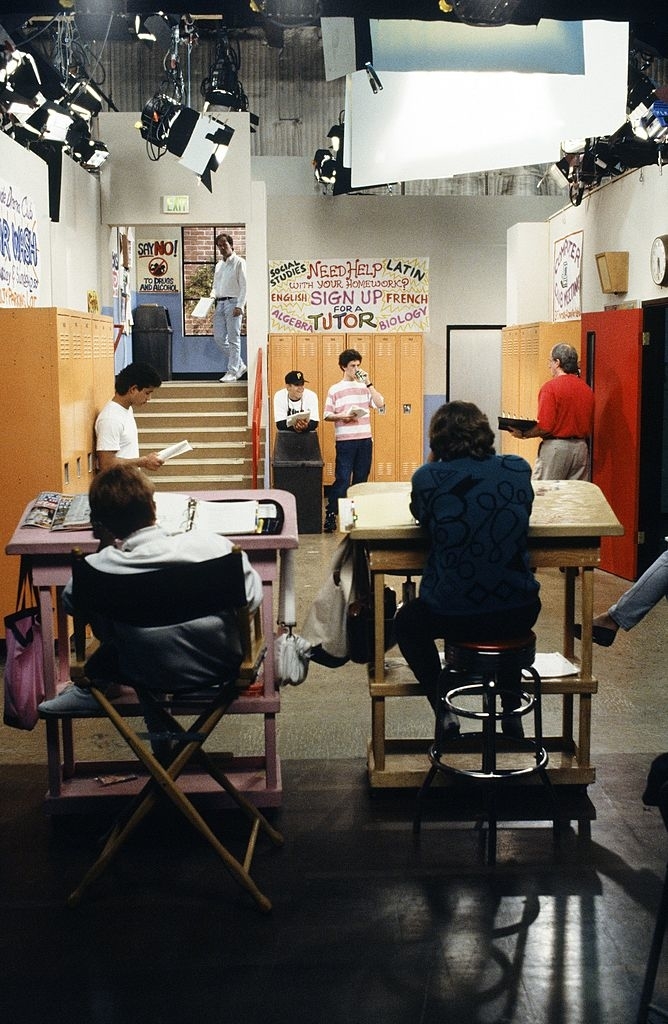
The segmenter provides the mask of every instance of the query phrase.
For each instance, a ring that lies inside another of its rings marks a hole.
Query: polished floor
[[[668,838],[657,809],[643,807],[641,797],[651,760],[668,747],[666,729],[665,642],[668,609],[664,602],[642,624],[594,656],[601,689],[595,699],[593,745],[598,780],[588,791],[596,810],[590,844],[569,827],[556,848],[548,825],[506,825],[499,832],[497,865],[486,866],[479,832],[471,824],[446,822],[443,789],[431,795],[420,837],[411,834],[414,791],[369,791],[364,771],[370,706],[363,667],[350,665],[334,671],[312,666],[304,684],[284,691],[279,733],[284,789],[283,805],[270,815],[287,839],[281,849],[260,840],[254,861],[254,877],[273,902],[272,914],[261,915],[198,836],[167,809],[149,819],[77,910],[66,907],[65,898],[95,855],[106,818],[48,818],[44,813],[45,771],[42,726],[27,734],[0,727],[0,926],[2,1019],[17,1024],[197,1024],[210,1021],[222,1024],[419,1024],[436,1021],[478,1024],[634,1024],[653,922],[668,856]],[[307,535],[299,551],[300,621],[328,566],[337,538]],[[537,629],[541,651],[559,648],[561,576],[552,570],[540,574],[544,607]],[[420,698],[397,700],[390,711],[390,732],[428,736],[429,718]],[[225,745],[241,751],[253,742],[253,722],[230,719]],[[625,582],[597,572],[596,609],[605,608],[626,586]],[[114,741],[96,721],[83,728],[85,752],[112,750]],[[232,812],[211,819],[236,849],[240,840],[239,822]],[[661,964],[656,1000],[668,1006],[668,965]]]

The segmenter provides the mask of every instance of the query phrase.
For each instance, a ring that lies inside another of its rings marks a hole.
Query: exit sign
[[[163,209],[163,213],[172,214],[185,214],[189,213],[189,195],[167,195],[162,197]]]

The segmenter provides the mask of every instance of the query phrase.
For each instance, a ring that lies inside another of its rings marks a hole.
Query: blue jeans
[[[225,371],[237,374],[240,373],[243,367],[241,356],[241,332],[242,316],[233,316],[233,310],[237,305],[237,298],[217,300],[213,320],[213,333],[215,343],[227,360]]]
[[[366,438],[359,440],[336,441],[335,479],[329,490],[327,508],[327,513],[338,514],[338,499],[346,496],[348,488],[351,484],[366,482],[370,473],[372,461],[372,438]]]
[[[661,599],[668,596],[668,551],[660,555],[638,580],[622,595],[618,601],[609,608],[608,613],[613,620],[623,629],[627,631],[634,627]]]

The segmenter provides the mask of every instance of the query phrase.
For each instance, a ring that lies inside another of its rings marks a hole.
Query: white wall
[[[177,157],[163,149],[159,160],[150,160],[146,142],[135,126],[142,116],[138,113],[102,113],[99,117],[99,136],[112,154],[102,169],[102,221],[106,224],[217,224],[229,222],[248,223],[251,215],[250,130],[248,113],[225,113],[223,120],[235,130],[226,157],[212,177],[212,193],[208,191],[194,172],[181,166]],[[163,195],[188,195],[190,199],[190,212],[185,218],[161,212]]]
[[[504,325],[506,321],[506,253],[508,228],[518,221],[546,221],[555,208],[555,197],[468,197],[454,196],[426,197],[359,195],[298,197],[271,195],[268,204],[268,258],[275,259],[359,256],[429,256],[430,294],[430,330],[425,337],[425,393],[444,396],[446,373],[446,330],[448,325]]]
[[[657,165],[630,172],[612,181],[584,198],[579,207],[566,206],[550,218],[548,244],[545,263],[548,280],[554,243],[566,235],[578,230],[583,230],[582,307],[586,312],[600,311],[617,301],[642,301],[668,298],[668,289],[655,285],[651,278],[649,257],[652,241],[657,235],[668,233],[668,173],[662,173]],[[626,294],[616,296],[602,294],[596,267],[595,254],[599,252],[625,250],[629,252],[629,288]]]
[[[48,169],[44,161],[15,143],[4,133],[0,131],[0,180],[10,193],[2,201],[10,207],[0,206],[0,220],[12,223],[11,204],[15,196],[29,196],[33,204],[34,226],[38,241],[39,251],[36,271],[39,278],[37,293],[37,306],[51,305],[51,254],[48,186]],[[9,256],[0,260],[3,275],[0,285],[11,287],[11,282],[4,279],[4,274],[11,275],[16,262]],[[4,290],[0,295],[0,305],[14,304],[3,300]]]
[[[62,173],[60,221],[51,223],[52,304],[78,310],[87,310],[88,290],[96,290],[101,308],[108,286],[107,282],[108,262],[105,258],[108,234],[106,230],[102,233],[100,221],[100,182],[98,177],[84,170],[69,157],[63,157]]]

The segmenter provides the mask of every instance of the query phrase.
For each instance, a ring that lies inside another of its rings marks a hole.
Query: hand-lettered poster
[[[270,287],[270,330],[275,333],[387,332],[392,333],[429,331],[428,288],[429,258],[360,258],[309,260],[276,260],[269,263]]]

